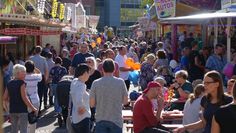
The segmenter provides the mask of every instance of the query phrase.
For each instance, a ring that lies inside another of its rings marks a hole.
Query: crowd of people
[[[23,133],[35,133],[37,121],[28,123],[28,112],[33,112],[40,119],[43,109],[47,109],[51,106],[54,106],[54,111],[57,115],[59,126],[70,121],[72,129],[75,133],[85,133],[94,132],[95,126],[95,133],[122,133],[123,129],[122,109],[130,105],[129,90],[133,80],[128,76],[135,70],[125,62],[130,59],[141,64],[138,83],[140,96],[136,100],[133,109],[133,121],[135,133],[141,133],[172,132],[161,125],[162,113],[163,110],[180,110],[184,112],[183,122],[183,126],[172,131],[179,133],[187,131],[197,133],[201,132],[206,133],[214,132],[229,133],[235,130],[233,124],[236,120],[236,77],[236,53],[232,53],[232,58],[231,62],[227,62],[225,52],[225,45],[221,44],[217,44],[212,47],[203,46],[198,37],[194,38],[193,33],[189,33],[189,38],[185,33],[179,37],[179,46],[178,53],[181,55],[176,59],[173,58],[173,52],[170,42],[170,38],[156,42],[149,40],[122,39],[117,37],[109,41],[104,40],[95,46],[91,46],[89,41],[72,42],[61,49],[59,54],[50,44],[46,44],[44,48],[37,46],[32,50],[27,59],[15,59],[12,53],[8,53],[2,60],[2,68],[4,75],[4,88],[3,105],[5,112],[9,113],[11,121],[11,132],[15,133],[19,130]],[[173,103],[167,107],[164,102],[175,97],[179,102]]]

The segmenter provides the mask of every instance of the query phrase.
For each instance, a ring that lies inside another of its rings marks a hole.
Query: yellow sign
[[[52,10],[51,14],[54,19],[57,15],[57,12],[58,4],[57,0],[53,0],[52,5]]]
[[[64,19],[65,8],[64,4],[61,3],[60,6],[60,12],[59,19],[62,20]]]

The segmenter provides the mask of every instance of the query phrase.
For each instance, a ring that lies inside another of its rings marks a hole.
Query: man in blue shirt
[[[88,51],[89,50],[88,48],[88,44],[85,42],[84,42],[80,44],[79,47],[79,52],[75,54],[75,55],[72,61],[72,65],[71,65],[74,69],[78,64],[85,63],[86,61],[85,59],[88,57],[94,56],[93,54]]]
[[[224,67],[227,63],[227,61],[223,54],[224,50],[224,48],[222,44],[216,44],[214,51],[214,54],[210,56],[207,60],[205,67],[206,67],[207,71],[214,70],[215,70],[221,73],[221,75]]]

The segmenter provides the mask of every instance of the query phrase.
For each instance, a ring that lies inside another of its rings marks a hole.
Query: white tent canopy
[[[161,24],[162,23],[175,24],[201,24],[208,23],[210,19],[219,18],[229,18],[236,17],[236,12],[224,13],[220,12],[217,12],[213,13],[205,13],[193,15],[187,16],[175,17],[160,19]]]
[[[217,28],[218,23],[217,19],[226,18],[227,20],[227,61],[229,62],[231,58],[231,51],[230,53],[231,45],[231,37],[229,36],[230,28],[232,22],[232,18],[236,17],[236,12],[216,12],[212,13],[205,13],[193,15],[187,16],[175,17],[165,18],[160,20],[161,23],[165,24],[206,24],[208,23],[213,19],[217,21],[214,21],[215,26],[214,31],[216,33],[218,33],[218,28]],[[215,45],[217,42],[217,34],[215,34],[215,40],[214,38]]]

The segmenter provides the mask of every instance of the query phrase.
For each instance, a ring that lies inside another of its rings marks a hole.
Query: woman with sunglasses
[[[235,127],[236,117],[236,82],[234,82],[233,87],[232,93],[234,101],[230,104],[219,109],[219,111],[218,109],[214,115],[212,123],[212,133],[232,133],[236,131],[236,125]]]
[[[226,105],[232,102],[232,98],[227,96],[224,94],[223,85],[223,81],[221,76],[219,72],[215,71],[211,71],[207,73],[206,73],[204,77],[203,83],[205,88],[205,91],[206,95],[204,96],[203,97],[201,101],[201,107],[202,115],[201,120],[200,120],[197,122],[183,126],[174,130],[175,133],[182,133],[186,131],[187,130],[192,130],[203,129],[203,133],[211,133],[211,129],[212,121],[213,116],[217,109],[219,109],[221,105]]]

